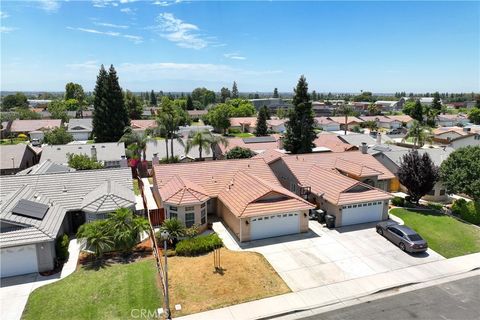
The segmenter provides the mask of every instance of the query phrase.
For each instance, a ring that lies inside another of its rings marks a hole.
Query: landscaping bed
[[[36,290],[31,294],[22,319],[48,320],[53,319],[124,319],[133,318],[131,309],[145,309],[152,312],[162,306],[162,295],[157,276],[155,261],[151,256],[133,261],[106,260],[109,264],[102,264],[98,269],[80,265],[77,271],[64,279]],[[195,257],[169,257],[169,275],[171,308],[174,317],[208,310],[268,297],[289,292],[288,287],[264,258],[259,253],[230,251],[222,248],[220,252],[221,272],[215,272],[213,253]],[[182,304],[182,311],[174,311],[174,304]]]
[[[402,219],[406,225],[418,232],[428,243],[430,248],[445,257],[449,258],[473,253],[480,252],[480,228],[468,223],[466,223],[444,214],[437,211],[421,210],[400,208],[396,208],[389,211],[394,215]]]

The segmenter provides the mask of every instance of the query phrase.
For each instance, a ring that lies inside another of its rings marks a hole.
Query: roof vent
[[[62,149],[59,147],[57,147],[58,152],[60,150]]]
[[[105,148],[104,144],[103,146],[102,144],[101,148]]]
[[[81,145],[80,147],[79,145],[78,149],[82,149]]]
[[[63,190],[62,190],[64,193],[68,191],[66,185],[64,185],[63,188]]]

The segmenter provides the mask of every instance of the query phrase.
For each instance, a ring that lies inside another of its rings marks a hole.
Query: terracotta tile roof
[[[327,125],[333,123],[338,123],[338,122],[333,120],[328,117],[315,117],[314,120],[319,124],[323,125]]]
[[[247,172],[254,176],[274,184],[281,185],[267,164],[263,159],[240,159],[238,160],[224,160],[183,163],[159,165],[154,165],[154,178],[157,188],[161,188],[171,180],[175,176],[179,176],[180,178],[189,180],[196,185],[204,188],[205,194],[211,197],[216,197],[224,189],[238,171]]]
[[[267,120],[267,125],[270,126],[278,126],[286,123],[287,120],[283,119],[271,119]]]
[[[37,120],[13,120],[11,127],[11,132],[28,132],[42,130],[47,130],[56,128],[61,126],[61,119],[39,119]]]
[[[270,149],[256,155],[252,158],[259,158],[264,159],[267,164],[271,163],[280,158],[286,155],[285,154],[285,153],[277,149]]]
[[[409,115],[390,115],[385,117],[396,120],[407,123],[411,121],[413,121],[413,117],[412,119]]]
[[[344,124],[345,122],[345,117],[343,116],[330,116],[332,117],[327,117],[331,120],[339,123],[340,124]],[[364,122],[364,121],[358,118],[353,116],[349,116],[347,119],[348,124],[355,123],[360,123]]]
[[[326,169],[332,169],[336,168],[337,159],[342,159],[359,165],[368,167],[377,171],[380,173],[378,177],[379,180],[388,179],[393,179],[394,175],[371,155],[369,154],[363,154],[359,151],[349,151],[341,153],[316,153],[297,155],[291,155],[282,157],[282,159],[301,183],[307,179],[312,166],[317,165],[321,168]]]
[[[310,186],[313,193],[321,195],[324,199],[333,204],[340,205],[351,203],[366,202],[376,200],[388,199],[392,197],[389,193],[380,190],[345,176],[333,169],[325,169],[317,165],[313,165],[309,171],[307,179],[302,184],[305,186]]]
[[[338,158],[335,163],[335,168],[348,174],[351,174],[357,177],[362,177],[377,176],[382,174],[383,173],[379,171],[362,164],[347,160],[342,158]]]
[[[454,127],[442,127],[434,129],[432,133],[435,135],[438,135],[450,132],[454,132],[459,134],[462,135],[462,136],[472,134],[464,130],[464,129],[460,127],[456,127],[456,126]]]
[[[245,143],[243,138],[232,138],[228,139],[228,146],[219,145],[220,150],[224,154],[235,147],[240,146],[238,147],[248,148],[254,151],[263,151],[275,149],[281,149],[281,143],[279,134],[273,134],[269,136],[276,138],[274,142],[268,142],[250,143],[252,144]]]
[[[401,121],[399,120],[384,116],[361,116],[361,119],[365,121],[378,121],[384,123],[389,123],[395,121]]]
[[[255,117],[234,117],[230,118],[230,126],[236,127],[237,126],[247,125],[255,127],[256,125],[257,118]]]
[[[183,205],[194,204],[204,202],[208,200],[209,198],[206,191],[203,187],[177,175],[176,175],[171,179],[163,186],[159,190],[159,192],[163,202],[179,205]]]
[[[131,123],[131,128],[134,129],[147,129],[151,128],[152,129],[156,127],[156,121],[154,120],[133,120],[132,118]]]
[[[461,114],[441,114],[436,117],[440,120],[453,120],[451,121],[457,120],[455,121],[465,120],[469,118],[465,115]]]
[[[245,172],[238,171],[232,179],[219,195],[218,197],[227,208],[237,217],[253,216],[300,210],[307,210],[315,207],[315,206],[291,192],[280,186],[263,180]]]
[[[358,150],[358,147],[346,143],[339,139],[337,135],[333,134],[322,133],[317,136],[318,137],[314,140],[313,144],[314,143],[316,147],[325,147],[329,148],[332,152],[343,152],[353,150]]]

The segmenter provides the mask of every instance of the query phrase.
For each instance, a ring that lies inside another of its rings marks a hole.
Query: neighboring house
[[[234,129],[239,130],[243,132],[255,133],[256,129],[257,117],[231,117],[230,120],[230,129]],[[267,128],[271,131],[277,133],[281,133],[285,132],[286,128],[285,127],[286,119],[280,119],[272,117],[271,119],[267,120]]]
[[[208,110],[187,110],[187,112],[190,117],[192,121],[196,121],[200,120],[202,116],[206,115],[208,112]]]
[[[285,155],[269,162],[269,165],[283,186],[293,192],[311,201],[327,213],[336,217],[335,226],[337,227],[370,222],[388,219],[388,209],[389,199],[393,197],[386,190],[394,176],[389,170],[370,155],[365,152],[353,151],[338,153],[318,153],[295,155]]]
[[[226,225],[241,242],[308,231],[309,209],[315,208],[312,204],[282,187],[269,167],[263,159],[244,159],[180,164],[158,165],[154,166],[154,196],[159,207],[164,209],[165,218],[177,218],[187,226],[199,225],[202,230],[206,228],[209,221],[208,214],[222,218]]]
[[[420,103],[425,106],[430,106],[433,102],[434,98],[432,97],[423,97],[419,99]],[[440,103],[443,104],[441,99],[440,98]]]
[[[469,120],[467,116],[462,114],[441,114],[437,116],[436,121],[437,125],[443,127],[450,127],[459,125],[459,124],[464,126],[468,124]]]
[[[67,166],[55,163],[50,160],[46,160],[33,166],[16,173],[18,175],[28,175],[41,174],[54,173],[58,173],[71,172],[76,170]]]
[[[380,107],[382,111],[392,111],[401,109],[403,105],[400,101],[376,101],[375,104],[376,106]]]
[[[409,153],[413,149],[390,145],[388,146],[384,146],[384,149],[377,148],[377,150],[372,152],[374,157],[387,168],[396,175],[401,164],[403,156]],[[428,153],[433,162],[436,166],[440,166],[443,161],[447,159],[450,153],[455,149],[448,147],[444,148],[435,148],[417,149],[421,154]],[[444,201],[448,200],[448,195],[444,187],[441,182],[437,182],[434,187],[423,199],[429,201]],[[392,181],[390,190],[395,191],[406,190],[398,181],[398,176],[395,181]]]
[[[351,105],[354,110],[358,112],[363,113],[367,112],[369,107],[371,104],[371,102],[353,102]]]
[[[315,127],[320,129],[324,131],[336,131],[340,130],[340,123],[337,122],[333,120],[328,117],[315,117]]]
[[[67,125],[67,131],[71,134],[72,134],[74,140],[77,141],[85,141],[90,139],[92,134],[93,128],[93,123],[92,125],[93,119],[91,118],[84,118],[80,119],[70,119]]]
[[[359,147],[364,143],[366,143],[368,147],[369,146],[378,145],[391,141],[393,140],[386,135],[379,133],[378,132],[374,138],[372,135],[367,134],[355,133],[348,132],[347,135],[338,135],[338,138],[344,142],[349,144],[352,145]]]
[[[24,134],[29,135],[32,140],[34,139],[43,140],[44,136],[44,132],[50,130],[61,127],[62,124],[60,119],[42,119],[40,120],[13,120],[10,129],[10,133],[16,136],[20,134]]]
[[[29,105],[30,108],[44,108],[48,107],[48,104],[53,100],[39,99],[28,99],[27,101]]]
[[[45,108],[31,108],[30,110],[38,114],[39,114],[42,119],[50,119],[51,117],[51,113]]]
[[[384,117],[402,122],[402,126],[409,128],[413,125],[414,119],[412,118],[408,115],[389,115]]]
[[[376,123],[379,128],[391,129],[395,129],[403,127],[402,126],[402,122],[399,120],[393,119],[389,117],[385,116],[377,115],[379,116],[361,116],[360,118],[364,121],[372,121]]]
[[[480,128],[472,127],[441,127],[433,130],[434,137],[434,141],[441,144],[445,144],[450,146],[451,148],[456,149],[467,146],[476,146],[480,145]]]
[[[269,136],[260,137],[242,138],[229,138],[227,147],[222,144],[218,145],[215,151],[218,158],[221,159],[225,157],[226,153],[232,149],[236,147],[248,148],[257,154],[264,152],[268,150],[279,150],[283,149],[283,145],[280,134],[273,134]]]
[[[364,122],[364,121],[357,117],[352,116],[348,116],[347,118],[347,122],[348,128],[349,129],[351,130],[354,126],[358,126],[362,123]],[[331,116],[327,118],[330,120],[336,122],[340,124],[340,129],[343,130],[344,130],[345,122],[345,117],[343,116]]]
[[[173,141],[173,155],[178,157],[180,162],[190,162],[198,160],[200,157],[199,150],[197,146],[192,147],[188,154],[185,151],[185,147],[187,143],[187,139],[182,139],[182,142],[175,139]],[[156,140],[154,141],[148,141],[146,148],[146,160],[153,163],[156,161],[155,156],[160,160],[161,160],[167,157],[167,151],[166,147],[165,140]],[[212,150],[208,150],[202,149],[202,158],[206,161],[213,160],[213,154]],[[168,140],[168,154],[171,158],[171,140]]]
[[[282,108],[288,108],[293,106],[289,103],[284,101],[280,98],[265,98],[263,99],[251,99],[249,100],[257,110],[258,110],[264,106],[267,106],[270,111],[275,111]]]
[[[155,120],[141,120],[133,119],[132,118],[130,128],[131,126],[132,130],[140,134],[144,134],[146,132],[152,132],[157,128],[157,124]]]
[[[0,177],[0,198],[1,202],[0,219],[1,224],[0,235],[1,277],[5,277],[52,270],[55,266],[55,241],[58,236],[64,233],[75,234],[79,226],[86,222],[105,218],[107,214],[121,207],[135,209],[135,196],[133,190],[131,168],[116,169],[81,171],[72,172],[29,175],[16,175]]]
[[[325,117],[329,116],[333,113],[334,107],[331,105],[324,102],[319,101],[316,101],[312,102],[312,109],[314,112],[316,117]]]
[[[126,167],[127,165],[124,143],[118,143],[115,142],[111,143],[78,144],[58,145],[48,145],[43,147],[42,155],[39,162],[50,160],[55,163],[64,165],[68,164],[68,154],[85,154],[104,164],[105,168],[111,168]]]
[[[314,141],[314,145],[318,148],[319,147],[325,147],[329,149],[330,151],[335,152],[343,152],[347,151],[358,150],[358,147],[350,144],[346,143],[340,139],[338,135],[329,133],[320,133]]]
[[[18,144],[14,145],[0,145],[0,175],[11,175],[30,167],[38,163],[38,155],[35,149],[26,144]]]

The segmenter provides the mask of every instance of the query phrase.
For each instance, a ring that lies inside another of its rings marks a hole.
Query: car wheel
[[[383,230],[381,228],[377,228],[377,232],[378,234],[383,235]]]
[[[406,248],[404,243],[400,243],[399,246],[402,251],[406,251]]]

